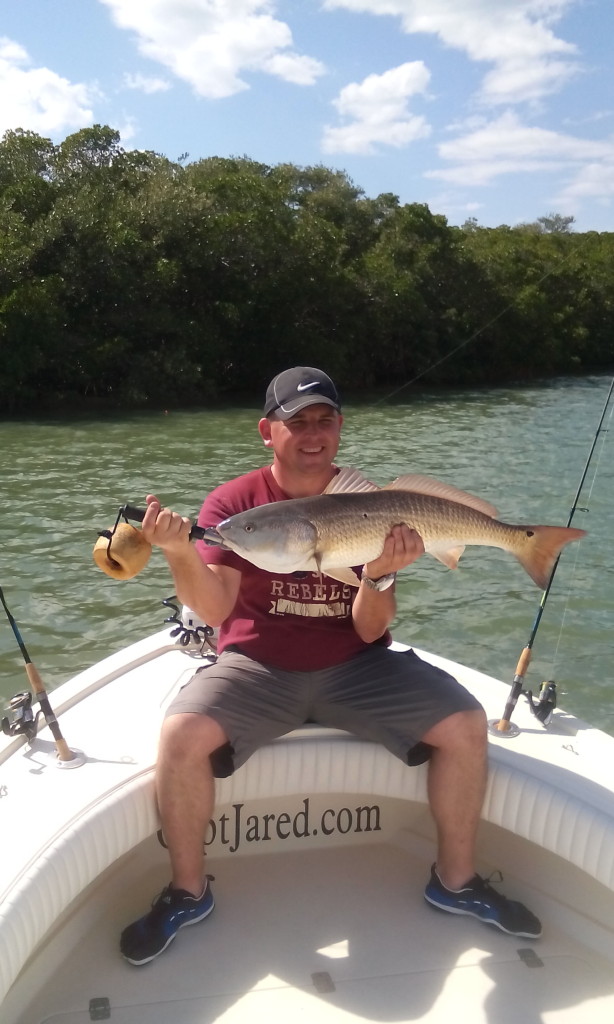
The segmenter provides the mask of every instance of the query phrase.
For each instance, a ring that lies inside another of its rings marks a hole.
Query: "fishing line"
[[[546,724],[556,704],[556,685],[553,680],[543,683],[538,703],[534,702],[531,693],[523,690],[523,682],[531,660],[533,646],[560,559],[560,554],[555,562],[546,587],[543,593],[528,641],[520,656],[507,702],[501,719],[488,722],[490,731],[500,736],[510,737],[518,734],[519,729],[509,722],[520,696],[524,691],[528,697],[531,709],[542,723]],[[598,425],[594,435],[566,526],[570,526],[576,511],[580,508],[579,501],[594,453],[602,432],[604,422],[614,389],[614,377],[611,382]],[[602,455],[604,445],[600,448]]]
[[[457,345],[449,352],[423,370],[398,388],[373,403],[376,406],[388,401],[423,377],[434,369],[441,365],[471,343],[508,312],[515,305],[515,301],[512,301],[494,317],[477,330],[465,340]],[[542,280],[549,275],[554,271],[549,271]]]
[[[517,299],[513,299],[498,313],[450,351],[400,386],[380,399],[374,401],[372,405],[377,406],[386,402],[447,361],[470,344],[477,338],[497,322],[516,305]],[[583,247],[588,244],[588,238],[576,248],[570,251],[567,255],[560,257],[559,261],[535,281],[535,287],[540,285],[557,271],[575,254],[582,251]]]
[[[598,477],[601,462],[606,446],[611,421],[614,415],[614,402],[611,406],[607,425],[602,428],[603,415],[595,437],[595,441],[591,449],[588,462],[590,465],[590,458],[597,442],[600,437],[601,442],[586,502],[586,507],[582,508],[578,506],[578,510],[586,513],[590,512],[590,505],[594,487]],[[577,566],[580,553],[580,549],[577,545],[570,573],[570,582],[564,607],[562,619],[555,650],[552,659],[551,675],[554,675],[560,647],[565,628],[575,576]],[[608,400],[604,408],[604,416],[609,400],[614,388],[614,380],[608,394]]]

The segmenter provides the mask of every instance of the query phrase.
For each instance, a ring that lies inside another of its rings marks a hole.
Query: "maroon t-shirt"
[[[197,548],[204,563],[229,565],[243,574],[236,604],[229,617],[220,626],[218,652],[232,646],[258,661],[289,670],[311,671],[347,661],[370,647],[354,630],[351,611],[356,589],[322,574],[310,572],[304,576],[269,573],[255,566],[235,553],[198,541]],[[264,504],[289,498],[275,481],[269,465],[222,485],[210,493],[204,502],[198,521],[201,526],[214,527],[233,514]],[[387,632],[376,642],[386,645],[391,641]]]

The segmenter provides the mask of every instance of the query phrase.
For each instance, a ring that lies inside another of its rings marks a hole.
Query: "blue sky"
[[[28,129],[59,142],[70,133],[97,122],[119,129],[125,148],[152,149],[170,158],[245,155],[265,163],[321,164],[343,170],[370,196],[392,191],[403,202],[423,202],[456,225],[473,216],[483,226],[514,225],[553,212],[576,217],[575,230],[614,231],[614,0],[92,0],[0,0],[0,135],[12,128]]]

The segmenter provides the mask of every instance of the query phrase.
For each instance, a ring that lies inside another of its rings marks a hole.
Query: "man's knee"
[[[476,753],[485,751],[487,744],[487,721],[485,712],[481,707],[473,710],[455,712],[443,719],[433,727],[422,737],[422,741],[436,748],[459,748],[474,749]]]
[[[166,718],[162,727],[160,741],[160,753],[179,761],[191,760],[198,761],[208,757],[217,749],[227,743],[226,734],[218,722],[206,715],[190,712],[182,712]]]

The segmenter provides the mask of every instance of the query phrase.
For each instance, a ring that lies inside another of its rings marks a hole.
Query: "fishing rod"
[[[546,726],[556,705],[556,684],[552,679],[542,683],[537,701],[533,699],[531,691],[524,691],[523,683],[531,661],[533,644],[535,640],[560,559],[560,554],[554,564],[546,587],[543,592],[529,638],[520,656],[513,679],[509,696],[501,719],[489,722],[489,728],[492,733],[507,736],[517,735],[519,730],[511,724],[511,718],[520,696],[524,693],[528,698],[531,711]],[[614,389],[613,377],[590,448],[567,522],[569,528],[579,505],[579,501],[596,446],[600,436],[605,418]]]
[[[59,760],[63,767],[76,767],[83,763],[82,759],[69,748],[63,736],[58,722],[49,702],[43,681],[28,652],[18,626],[7,604],[1,586],[0,589],[0,600],[24,660],[26,672],[33,692],[37,700],[54,739]],[[14,722],[10,724],[7,718],[2,719],[2,731],[7,735],[24,734],[30,742],[36,733],[36,721],[31,712],[31,696],[28,692],[15,695],[11,700],[9,709],[14,715]]]

